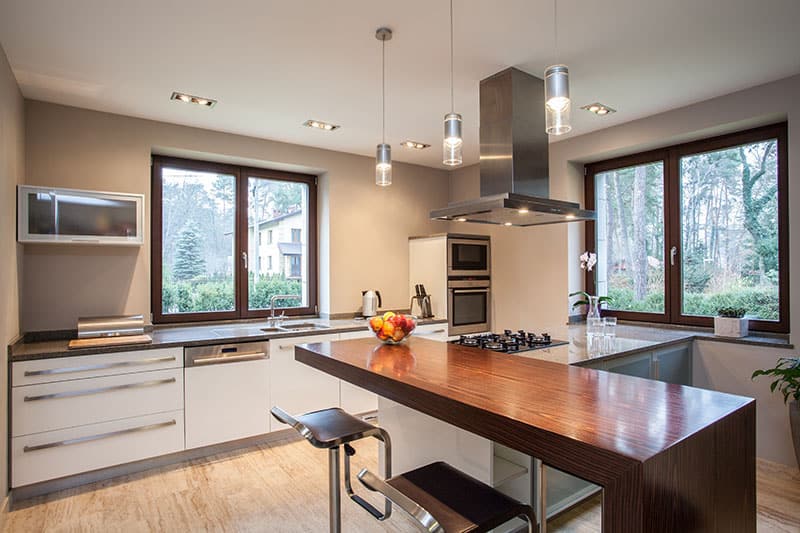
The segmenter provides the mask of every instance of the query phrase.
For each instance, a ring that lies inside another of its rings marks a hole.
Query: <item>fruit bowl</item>
[[[369,329],[374,333],[378,339],[387,344],[398,344],[413,333],[417,324],[417,318],[411,315],[396,314],[392,312],[388,312],[381,316],[376,316],[369,320]]]

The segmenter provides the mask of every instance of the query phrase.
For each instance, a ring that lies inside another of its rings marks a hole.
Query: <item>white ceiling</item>
[[[244,0],[179,2],[170,0],[0,0],[0,40],[25,96],[34,99],[372,156],[380,137],[380,44],[374,37],[375,29],[385,24],[394,30],[394,39],[387,43],[387,141],[393,145],[394,159],[441,168],[442,117],[449,111],[448,0],[344,0]],[[800,1],[786,0],[559,0],[559,59],[553,51],[553,0],[455,0],[455,108],[464,116],[465,164],[478,161],[478,81],[510,65],[537,75],[556,60],[570,66],[574,136],[800,72]],[[212,110],[168,100],[173,89],[220,100]],[[577,108],[597,100],[619,110],[614,116],[598,117]],[[343,125],[340,130],[329,133],[300,126],[309,117]],[[426,151],[415,151],[398,146],[405,138],[432,144]]]

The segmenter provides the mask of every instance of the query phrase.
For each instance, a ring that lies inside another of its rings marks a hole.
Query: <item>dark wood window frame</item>
[[[316,314],[318,301],[317,176],[214,162],[152,155],[151,220],[151,306],[153,323],[173,323],[267,317],[270,310],[250,310],[248,303],[248,278],[242,254],[248,251],[247,190],[249,177],[303,183],[308,186],[308,306],[280,309],[287,315],[291,316]],[[164,314],[162,304],[162,185],[161,176],[163,167],[169,167],[219,173],[234,176],[236,181],[236,218],[234,285],[235,289],[235,309],[231,311]]]
[[[655,162],[664,162],[664,258],[669,258],[671,246],[676,246],[679,254],[673,266],[666,260],[664,273],[665,309],[664,314],[608,310],[604,314],[626,320],[699,326],[713,326],[713,317],[683,315],[681,307],[682,289],[681,271],[680,190],[679,161],[683,157],[770,139],[777,139],[778,189],[779,321],[750,320],[750,330],[783,333],[788,333],[790,321],[789,294],[789,244],[787,122],[780,123],[716,137],[585,165],[585,202],[588,209],[595,210],[595,175],[602,172]],[[585,237],[587,250],[596,251],[596,230],[595,221],[586,222]],[[595,271],[586,271],[585,282],[588,291],[596,287]]]

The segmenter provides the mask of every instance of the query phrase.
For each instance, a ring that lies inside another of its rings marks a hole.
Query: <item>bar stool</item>
[[[338,408],[332,408],[293,417],[276,406],[271,411],[276,419],[292,426],[316,448],[329,448],[330,518],[330,532],[339,532],[341,528],[339,472],[339,446],[345,446],[345,486],[349,497],[381,522],[391,516],[392,502],[406,512],[426,530],[432,533],[486,532],[516,517],[526,519],[529,533],[534,531],[536,519],[532,508],[463,473],[444,462],[436,462],[391,478],[391,445],[388,433],[384,430],[358,419]],[[353,492],[350,482],[349,457],[356,453],[348,443],[358,439],[372,436],[384,442],[386,482],[366,469],[359,471],[358,478],[365,487],[386,497],[385,510],[383,514]]]
[[[350,499],[363,508],[379,521],[383,521],[391,516],[392,504],[390,499],[386,499],[383,513],[355,493],[350,482],[350,457],[355,455],[355,449],[348,443],[367,437],[372,437],[384,442],[384,466],[386,477],[391,477],[391,443],[388,432],[382,428],[377,427],[347,413],[339,408],[330,408],[295,416],[290,415],[275,405],[271,410],[271,414],[278,420],[294,428],[315,447],[329,450],[329,521],[331,533],[339,533],[341,528],[340,447],[345,448],[344,466],[345,488]]]

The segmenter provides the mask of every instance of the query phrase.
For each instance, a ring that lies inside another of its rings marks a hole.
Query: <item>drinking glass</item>
[[[615,317],[603,317],[603,347],[605,352],[608,353],[614,352],[616,335],[617,318]]]
[[[604,322],[602,318],[588,318],[586,328],[587,344],[587,348],[590,353],[598,353],[602,352],[603,346]]]

